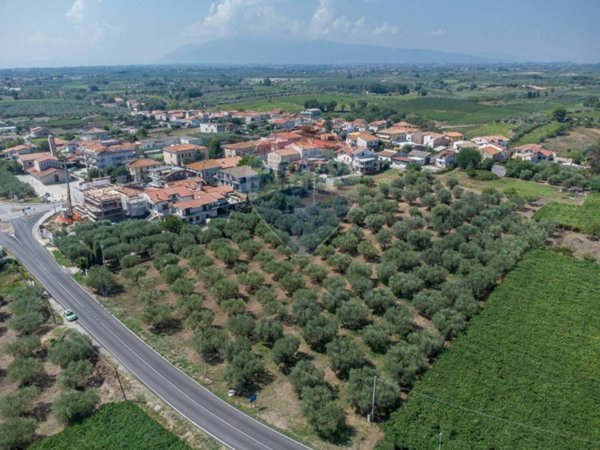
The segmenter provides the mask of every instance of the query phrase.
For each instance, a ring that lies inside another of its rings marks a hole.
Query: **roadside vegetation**
[[[597,293],[600,288],[600,266],[594,262],[582,261],[548,250],[536,250],[528,254],[491,295],[483,312],[472,321],[466,334],[455,342],[408,395],[408,399],[385,426],[386,440],[377,448],[384,449],[401,448],[412,449],[435,448],[442,432],[442,446],[447,449],[486,448],[515,448],[542,449],[554,448],[587,449],[597,448],[600,437],[600,414],[596,406],[600,401],[600,386],[597,379],[598,346],[593,344],[600,322]]]
[[[22,172],[20,166],[15,162],[0,160],[0,197],[5,199],[12,200],[16,199],[21,200],[32,198],[36,196],[34,189],[30,185],[19,180],[15,175]]]
[[[378,186],[359,185],[350,196],[354,206],[335,235],[317,247],[314,256],[295,255],[254,211],[233,213],[228,221],[213,219],[205,230],[170,218],[159,224],[131,221],[113,225],[105,222],[75,225],[73,236],[57,233],[56,245],[72,263],[89,268],[87,282],[124,321],[177,363],[223,395],[232,387],[243,399],[258,390],[265,421],[277,416],[276,425],[307,438],[307,425],[323,440],[345,445],[378,436],[366,422],[373,379],[377,374],[380,385],[376,399],[376,421],[382,421],[397,407],[400,391],[413,385],[450,341],[464,332],[470,319],[477,314],[489,293],[528,249],[542,245],[548,229],[520,217],[514,204],[505,201],[500,193],[489,189],[478,195],[463,190],[453,178],[444,185],[428,174],[410,171]],[[284,392],[286,407],[282,409],[281,396]]]

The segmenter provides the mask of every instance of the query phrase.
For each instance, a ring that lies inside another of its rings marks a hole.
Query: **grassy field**
[[[514,124],[498,123],[490,123],[474,127],[468,127],[460,129],[464,134],[466,138],[470,139],[474,137],[480,136],[499,135],[497,134],[503,135],[510,138],[513,133]]]
[[[594,143],[600,140],[600,129],[588,128],[583,128],[581,127],[570,130],[566,135],[546,140],[545,145],[549,148],[558,152],[563,156],[569,156],[569,150],[581,150],[586,146]]]
[[[364,99],[369,103],[393,108],[399,113],[414,113],[439,122],[450,124],[488,125],[498,120],[503,120],[513,117],[523,117],[535,112],[551,110],[556,104],[549,102],[537,102],[515,103],[502,102],[485,104],[472,99],[466,99],[428,96],[424,97],[402,96],[312,94],[307,94],[233,104],[228,105],[229,108],[248,109],[253,109],[261,111],[269,111],[275,108],[280,108],[290,112],[297,112],[302,109],[305,100],[316,98],[322,101],[336,100],[339,106]]]
[[[444,449],[591,449],[600,447],[600,389],[598,363],[600,356],[600,313],[598,293],[600,286],[600,264],[582,261],[547,250],[531,252],[493,293],[481,315],[473,320],[466,335],[458,339],[449,351],[444,354],[416,387],[405,405],[392,418],[386,429],[389,441],[402,448],[417,449],[435,448],[441,431]]]
[[[600,236],[600,194],[590,194],[586,199],[582,206],[578,206],[555,203],[548,204],[538,211],[535,216],[536,219],[547,219],[556,220],[560,225],[592,235]]]
[[[471,178],[463,171],[457,169],[441,177],[454,177],[458,179],[461,186],[480,192],[484,189],[490,187],[495,189],[503,193],[510,189],[515,189],[519,195],[528,201],[539,201],[543,203],[554,202],[570,204],[575,204],[580,203],[580,199],[571,196],[565,193],[560,192],[558,187],[546,184],[510,178],[500,178],[490,181],[481,181]]]
[[[190,448],[185,443],[162,427],[145,414],[141,409],[131,402],[120,402],[106,405],[92,416],[81,423],[67,428],[59,434],[50,437],[29,447],[33,450],[48,450],[74,448],[93,450],[116,449],[122,449],[129,448],[139,450],[152,450],[156,449],[171,450],[186,450]]]
[[[26,116],[55,116],[66,117],[79,116],[103,111],[101,107],[89,105],[91,104],[85,101],[69,100],[61,100],[51,99],[49,100],[18,100],[4,101],[0,102],[0,117],[10,118]],[[115,110],[112,112],[116,113],[119,111]]]
[[[512,145],[516,146],[528,144],[538,144],[546,140],[548,137],[553,136],[559,132],[564,126],[563,124],[556,122],[552,122],[536,128],[531,131],[523,136],[517,141]]]

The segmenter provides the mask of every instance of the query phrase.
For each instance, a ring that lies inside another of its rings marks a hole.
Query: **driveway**
[[[33,187],[37,195],[41,198],[46,193],[50,193],[50,201],[57,202],[66,201],[67,195],[67,184],[59,184],[45,185],[31,175],[17,175],[17,178]],[[79,180],[73,180],[71,183],[71,193],[73,193],[73,188],[82,182]]]

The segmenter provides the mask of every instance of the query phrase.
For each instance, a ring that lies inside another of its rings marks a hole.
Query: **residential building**
[[[48,129],[44,127],[38,126],[30,128],[30,132],[29,136],[34,139],[39,138],[46,137],[50,134]]]
[[[362,148],[376,149],[379,147],[380,141],[377,137],[369,133],[365,132],[356,132],[350,133],[347,137],[346,142],[352,145]]]
[[[505,149],[501,147],[494,145],[490,144],[477,149],[480,153],[483,159],[492,159],[497,162],[506,162],[510,157],[510,153]]]
[[[224,133],[227,129],[227,128],[226,124],[222,123],[212,122],[208,122],[206,123],[201,123],[199,124],[200,132],[203,133],[211,134],[220,133]]]
[[[109,138],[109,132],[106,130],[98,128],[91,128],[80,133],[80,140],[84,141],[88,141],[105,140]]]
[[[141,158],[133,161],[129,163],[128,168],[130,173],[134,179],[135,183],[141,183],[144,179],[148,177],[149,172],[151,168],[157,167],[161,165],[158,161],[151,159],[145,158]]]
[[[382,161],[391,162],[392,158],[394,157],[401,156],[399,151],[392,150],[388,149],[384,149],[376,154],[379,160]]]
[[[455,165],[456,161],[456,155],[454,151],[450,149],[446,149],[441,151],[435,155],[435,166],[442,168],[451,168]]]
[[[207,147],[191,144],[180,144],[163,148],[163,155],[164,163],[170,165],[182,166],[182,165],[200,160],[208,159],[208,149]]]
[[[248,166],[240,166],[232,168],[220,170],[216,175],[216,178],[219,185],[231,187],[235,192],[250,193],[254,193],[260,191],[260,175]]]
[[[454,144],[456,142],[463,141],[464,139],[464,134],[456,131],[448,131],[443,133],[450,141],[451,144]]]
[[[281,168],[286,166],[292,162],[301,159],[300,153],[296,150],[292,148],[285,148],[283,149],[275,150],[267,155],[267,165],[275,171],[279,171]]]
[[[128,161],[137,157],[137,146],[134,144],[124,143],[111,143],[111,145],[105,145],[105,143],[93,142],[84,143],[83,148],[84,162],[88,168],[96,168],[102,170],[109,169],[124,164]]]
[[[301,112],[301,115],[307,118],[311,119],[315,119],[321,117],[323,111],[319,108],[308,108]]]
[[[230,144],[226,144],[222,146],[225,157],[233,157],[254,156],[261,159],[266,159],[266,155],[271,151],[271,143],[267,140],[256,140],[252,141],[247,141]]]
[[[32,144],[22,144],[13,147],[7,148],[1,151],[1,153],[4,158],[16,158],[21,155],[30,154],[36,150],[36,146]]]
[[[413,162],[421,166],[430,164],[431,162],[431,156],[429,152],[418,150],[414,150],[410,151],[407,155],[408,158]]]
[[[554,151],[546,149],[539,145],[533,144],[529,144],[520,146],[513,149],[512,159],[519,159],[531,162],[531,163],[535,164],[542,161],[554,161],[557,155]]]
[[[379,157],[371,149],[365,148],[352,148],[349,146],[345,146],[337,152],[336,159],[350,166],[353,170],[362,174],[373,173],[379,171],[380,167]]]
[[[233,157],[229,158],[209,159],[208,160],[187,164],[186,168],[200,176],[204,180],[210,182],[220,170],[236,167],[241,159],[240,157]]]
[[[387,121],[385,120],[380,120],[369,123],[368,128],[370,132],[376,133],[386,128],[387,126]]]
[[[39,152],[37,153],[32,153],[20,155],[17,158],[17,162],[20,164],[24,171],[28,171],[30,169],[35,168],[38,170],[44,170],[51,167],[60,167],[60,163],[57,157],[48,152]]]

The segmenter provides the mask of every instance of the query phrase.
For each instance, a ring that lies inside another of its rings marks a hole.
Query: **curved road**
[[[194,381],[162,357],[120,322],[74,281],[70,274],[58,265],[47,251],[31,234],[36,217],[31,217],[27,220],[19,219],[12,221],[14,237],[0,232],[0,244],[9,250],[33,275],[62,306],[74,310],[78,315],[81,326],[88,332],[95,342],[106,350],[146,386],[181,415],[224,445],[233,449],[254,450],[306,450],[307,447],[266,426],[231,406]]]

